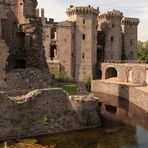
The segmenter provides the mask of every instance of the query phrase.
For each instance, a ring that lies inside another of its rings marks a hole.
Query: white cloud
[[[65,12],[67,7],[69,7],[70,4],[77,5],[84,5],[82,6],[89,5],[89,4],[96,8],[97,7],[99,6],[101,12],[105,12],[110,10],[115,9],[122,11],[123,11],[125,16],[136,17],[140,18],[139,32],[139,36],[138,36],[140,40],[148,40],[148,33],[147,35],[148,29],[148,7],[148,0],[80,0],[82,1],[78,0],[38,0],[39,6],[37,7],[41,8],[45,8],[45,15],[48,17],[56,19],[54,20],[56,21],[60,21],[68,19]]]

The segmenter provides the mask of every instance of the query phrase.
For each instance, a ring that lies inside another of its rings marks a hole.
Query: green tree
[[[138,59],[141,63],[142,62],[148,63],[148,41],[142,42],[144,41],[138,41]]]

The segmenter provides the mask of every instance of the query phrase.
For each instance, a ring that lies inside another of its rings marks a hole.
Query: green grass
[[[62,72],[57,69],[53,69],[49,72],[52,74],[53,74],[55,79],[60,80],[74,80],[72,79],[74,78],[70,77],[63,72]]]
[[[63,83],[65,82],[61,83],[61,87],[71,96],[76,95],[76,89],[77,87],[75,83]]]
[[[43,92],[41,90],[37,90],[33,96],[34,97],[39,97],[43,95]]]

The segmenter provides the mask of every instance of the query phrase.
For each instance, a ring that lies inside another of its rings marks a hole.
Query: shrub
[[[69,80],[73,80],[73,78],[68,76],[63,72],[62,72],[57,69],[52,69],[54,70],[50,71],[52,75],[53,75],[55,79],[62,80],[67,80],[65,81]]]
[[[87,76],[84,80],[84,82],[86,85],[87,86],[91,86],[91,80],[90,76]]]

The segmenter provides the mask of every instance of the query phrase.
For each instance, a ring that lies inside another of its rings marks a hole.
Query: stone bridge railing
[[[132,60],[103,60],[98,62],[99,63],[117,63],[121,64],[124,63],[122,64],[126,63],[137,64],[148,64],[148,62],[146,61]]]

